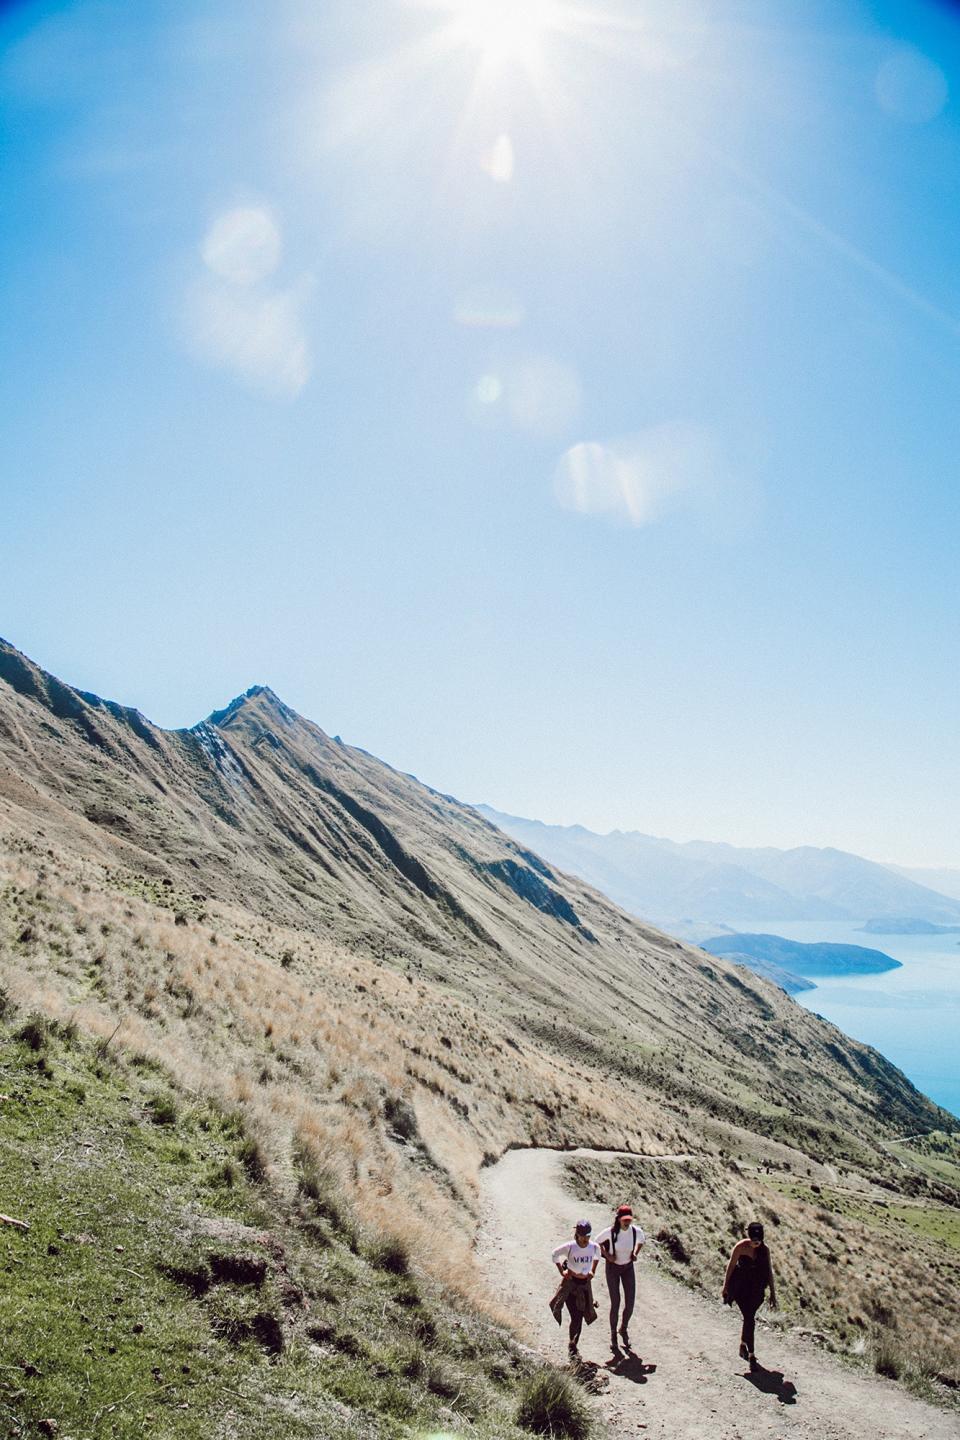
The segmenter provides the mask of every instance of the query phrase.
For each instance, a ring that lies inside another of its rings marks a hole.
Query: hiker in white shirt
[[[557,1323],[561,1323],[562,1312],[565,1305],[570,1317],[569,1330],[569,1351],[572,1358],[577,1358],[578,1344],[584,1321],[589,1325],[597,1318],[591,1283],[601,1256],[600,1248],[590,1240],[591,1226],[589,1220],[581,1220],[576,1223],[573,1240],[562,1243],[552,1251],[552,1259],[561,1277],[560,1286],[549,1303]]]
[[[635,1222],[630,1205],[620,1205],[617,1210],[612,1225],[598,1234],[597,1240],[605,1260],[606,1279],[610,1298],[610,1315],[611,1347],[615,1356],[620,1354],[617,1338],[617,1330],[621,1291],[623,1296],[623,1308],[619,1331],[625,1352],[631,1350],[628,1327],[634,1307],[636,1287],[635,1264],[639,1252],[645,1241],[644,1231]]]

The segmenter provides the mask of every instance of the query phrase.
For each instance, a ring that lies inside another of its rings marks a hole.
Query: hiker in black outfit
[[[610,1316],[611,1348],[615,1357],[620,1355],[617,1337],[617,1322],[620,1317],[619,1333],[625,1350],[629,1352],[631,1348],[628,1331],[629,1322],[634,1308],[636,1288],[635,1263],[646,1237],[642,1229],[635,1223],[631,1206],[622,1204],[617,1210],[611,1226],[600,1233],[597,1240],[605,1259],[606,1280],[610,1299]],[[621,1288],[623,1296],[623,1310],[620,1316],[620,1300]]]
[[[755,1353],[755,1317],[768,1289],[771,1308],[777,1309],[776,1292],[769,1250],[764,1242],[764,1226],[757,1221],[747,1225],[747,1237],[734,1246],[727,1266],[722,1295],[724,1304],[736,1303],[743,1317],[739,1354],[749,1362],[751,1373],[758,1368]]]

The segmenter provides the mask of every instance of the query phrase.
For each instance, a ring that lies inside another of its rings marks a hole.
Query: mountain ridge
[[[39,813],[56,816],[63,833],[86,854],[133,865],[154,882],[177,876],[202,896],[257,908],[275,923],[304,925],[360,953],[389,953],[392,963],[451,986],[466,999],[527,995],[540,1007],[556,1004],[557,985],[579,984],[599,966],[623,992],[623,1005],[652,1033],[671,1037],[688,1006],[662,988],[664,975],[679,966],[696,993],[702,984],[703,953],[628,917],[583,883],[559,873],[534,850],[505,835],[475,810],[330,737],[315,722],[301,718],[266,686],[252,686],[194,727],[169,731],[154,726],[137,712],[66,687],[3,641],[0,651],[0,743],[0,798],[16,761]],[[584,1022],[603,1033],[610,1023],[605,1006],[587,980]],[[748,992],[760,1016],[771,1008],[763,989]],[[791,1023],[802,1027],[815,1022],[797,1009]],[[26,715],[23,708],[38,706],[47,713]]]
[[[891,1281],[888,1239],[854,1217],[850,1237],[865,1257],[856,1295],[847,1274],[824,1259],[820,1200],[793,1186],[801,1180],[877,1200],[894,1193],[941,1216],[960,1201],[960,1169],[889,1146],[900,1137],[955,1129],[956,1122],[881,1055],[794,1003],[778,986],[647,925],[459,801],[334,738],[257,685],[191,728],[163,731],[134,710],[67,687],[6,644],[0,644],[0,1008],[14,1006],[21,1036],[42,1025],[92,1040],[91,1050],[182,1087],[185,1107],[206,1096],[241,1125],[252,1169],[271,1206],[317,1224],[316,1197],[332,1194],[388,1245],[398,1236],[439,1286],[493,1304],[473,1261],[482,1168],[516,1146],[569,1150],[585,1143],[637,1155],[691,1155],[710,1232],[677,1192],[667,1235],[705,1255],[732,1219],[722,1206],[761,1198],[788,1230],[785,1313],[826,1325],[838,1346],[850,1346],[880,1312]],[[919,1246],[917,1294],[902,1298],[901,1332],[932,1345],[931,1319],[918,1296],[939,1277],[942,1258]],[[295,1337],[304,1325],[296,1309],[283,1322]],[[708,1267],[694,1265],[689,1280],[707,1285]]]

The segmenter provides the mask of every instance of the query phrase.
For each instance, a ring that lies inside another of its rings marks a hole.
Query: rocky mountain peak
[[[291,724],[301,721],[301,717],[283,702],[270,687],[258,684],[252,686],[221,709],[212,712],[205,723],[220,729],[229,728],[250,720],[260,726],[268,721]]]

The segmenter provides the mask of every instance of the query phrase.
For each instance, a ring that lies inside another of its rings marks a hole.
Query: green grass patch
[[[524,1385],[518,1408],[517,1419],[522,1428],[536,1434],[554,1437],[564,1437],[568,1440],[587,1440],[593,1428],[591,1413],[575,1383],[563,1373],[546,1369],[530,1377]]]
[[[418,1276],[403,1242],[390,1237],[362,1237],[331,1173],[304,1166],[300,1188],[288,1202],[269,1190],[239,1117],[178,1092],[167,1076],[47,1024],[10,1015],[0,1037],[0,1211],[28,1222],[28,1231],[0,1225],[0,1433],[12,1440],[33,1440],[43,1420],[53,1420],[60,1435],[128,1440],[145,1435],[192,1440],[228,1433],[237,1440],[296,1440],[317,1435],[344,1440],[466,1428],[482,1440],[520,1436],[514,1420],[519,1386],[529,1366],[507,1335]]]
[[[833,1187],[821,1186],[815,1191],[808,1185],[765,1174],[762,1178],[763,1184],[815,1208],[825,1214],[862,1222],[877,1230],[900,1232],[899,1239],[908,1244],[912,1235],[923,1237],[960,1251],[960,1210],[931,1202],[907,1203],[869,1198]]]
[[[926,1135],[903,1141],[889,1142],[887,1148],[900,1159],[909,1162],[922,1174],[960,1190],[960,1134],[952,1134],[942,1131],[934,1131]]]

